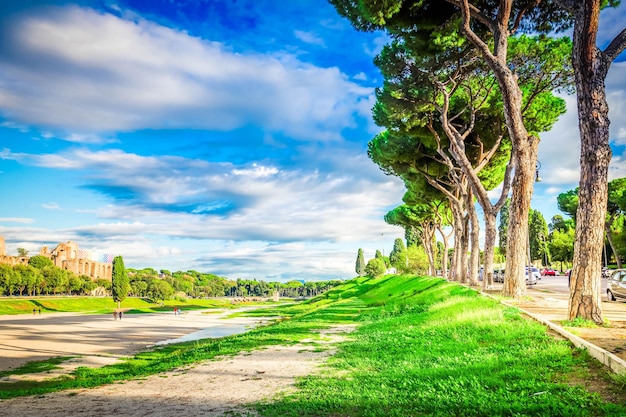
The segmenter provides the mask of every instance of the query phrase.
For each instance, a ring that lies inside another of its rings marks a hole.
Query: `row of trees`
[[[403,240],[398,238],[394,242],[394,246],[388,257],[381,254],[380,250],[376,250],[375,257],[369,260],[365,264],[363,249],[358,249],[355,271],[358,276],[370,276],[375,277],[383,275],[392,267],[397,273],[412,274],[427,274],[430,268],[430,263],[428,255],[422,245],[413,242],[406,247]],[[435,267],[440,268],[441,266],[439,254],[443,252],[443,244],[436,244],[434,255]]]
[[[599,12],[603,7],[617,5],[613,0],[502,0],[498,1],[468,0],[330,0],[340,14],[348,18],[358,30],[385,30],[392,40],[374,61],[384,76],[384,85],[377,90],[377,102],[373,110],[375,122],[387,130],[370,141],[368,155],[384,172],[403,178],[407,189],[403,205],[387,214],[384,220],[404,227],[408,235],[418,235],[433,267],[433,233],[450,224],[454,234],[454,254],[450,267],[449,278],[466,281],[465,271],[470,271],[469,281],[476,283],[480,250],[478,246],[479,221],[474,202],[482,208],[485,233],[485,286],[492,286],[496,233],[496,217],[511,191],[507,229],[505,295],[519,297],[526,295],[524,268],[527,258],[530,204],[535,178],[539,133],[548,130],[565,110],[564,102],[553,93],[570,91],[576,86],[581,136],[581,175],[577,216],[576,237],[569,314],[602,323],[599,284],[606,203],[607,175],[611,154],[608,138],[608,110],[603,82],[611,63],[626,47],[626,28],[602,51],[596,45]],[[574,25],[572,38],[558,39],[546,36]],[[494,205],[489,198],[487,191],[502,183],[502,192]],[[447,246],[448,237],[442,235],[442,240]]]
[[[165,269],[158,272],[152,268],[139,269],[125,268],[122,256],[115,257],[113,263],[112,280],[99,279],[94,281],[87,275],[77,276],[72,272],[54,266],[49,258],[38,255],[30,258],[28,265],[16,265],[0,264],[0,295],[12,296],[60,295],[90,295],[95,289],[100,288],[102,293],[110,294],[116,302],[120,303],[128,296],[147,298],[156,301],[162,301],[176,297],[188,297],[199,298],[228,296],[233,297],[271,297],[276,290],[283,297],[309,297],[317,295],[339,284],[339,280],[316,281],[306,282],[294,280],[286,282],[267,282],[260,280],[229,279],[208,273],[202,273],[195,270],[171,272]]]
[[[541,212],[531,208],[529,212],[529,225],[528,254],[531,262],[540,261],[542,266],[552,266],[555,262],[560,263],[560,269],[564,270],[564,263],[568,269],[573,260],[575,239],[576,217],[578,206],[578,188],[560,194],[557,198],[558,208],[570,218],[557,215],[553,216],[548,223]],[[626,256],[626,178],[620,178],[608,182],[607,215],[605,225],[604,265],[616,264],[618,268],[622,268],[622,261]],[[359,276],[367,275],[376,276],[384,274],[390,266],[403,273],[428,273],[430,261],[420,241],[410,243],[407,249],[402,239],[396,239],[392,250],[388,258],[377,251],[376,256],[365,265],[362,248],[358,251],[356,271]],[[506,255],[510,200],[507,199],[500,212],[498,231],[499,243],[495,256],[501,259]],[[449,250],[444,250],[442,242],[438,241],[433,246],[433,266],[440,270],[444,264],[451,261],[453,257]],[[484,263],[484,253],[480,254],[480,262]],[[429,234],[430,239],[435,238]]]
[[[293,280],[286,282],[269,282],[254,279],[250,280],[242,279],[233,280],[208,273],[204,273],[193,270],[172,272],[165,270],[158,272],[150,267],[141,270],[127,269],[129,280],[129,295],[139,297],[145,297],[157,300],[169,299],[177,295],[181,296],[199,298],[228,296],[229,297],[271,297],[274,291],[278,291],[281,297],[307,297],[314,296],[339,284],[340,280],[302,282],[297,280]]]

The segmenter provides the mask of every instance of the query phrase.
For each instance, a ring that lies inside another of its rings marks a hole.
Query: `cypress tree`
[[[406,249],[402,239],[398,238],[394,242],[394,246],[392,250],[389,255],[389,260],[392,266],[399,268],[405,265],[405,253]]]
[[[363,276],[366,274],[365,269],[365,265],[363,251],[361,248],[359,248],[357,257],[356,262],[356,267],[355,269],[358,276]]]
[[[112,278],[112,285],[111,287],[113,300],[118,303],[118,308],[120,307],[120,303],[125,299],[130,289],[129,279],[127,274],[125,268],[122,256],[116,256],[113,261]]]

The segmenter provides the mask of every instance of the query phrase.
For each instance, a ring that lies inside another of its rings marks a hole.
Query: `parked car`
[[[544,276],[555,276],[559,273],[552,268],[545,268],[541,271],[541,275]]]
[[[626,270],[622,269],[614,270],[608,280],[607,285],[607,299],[610,301],[615,301],[618,299],[622,299],[626,300]]]
[[[538,268],[534,267],[530,267],[533,276],[534,276],[536,281],[540,280],[541,278],[541,274]],[[529,267],[526,267],[526,269],[527,271]]]
[[[536,276],[532,270],[529,275],[529,271],[527,267],[525,271],[525,276],[526,284],[529,285],[533,285],[537,284],[538,280],[537,277],[538,273],[538,271]]]
[[[494,282],[499,282],[503,283],[504,281],[505,271],[503,270],[498,270],[500,271],[495,270],[494,273],[494,279],[493,277]]]

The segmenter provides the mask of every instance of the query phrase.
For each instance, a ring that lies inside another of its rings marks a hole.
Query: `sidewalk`
[[[578,327],[563,327],[562,322],[568,319],[568,294],[554,291],[536,286],[527,288],[528,297],[519,300],[509,299],[503,301],[504,304],[517,307],[529,316],[544,324],[572,342],[575,346],[586,348],[591,355],[617,373],[626,373],[626,302],[608,302],[604,296],[602,303],[603,319],[609,324],[605,327],[586,328]],[[500,293],[497,291],[490,291],[492,296]]]

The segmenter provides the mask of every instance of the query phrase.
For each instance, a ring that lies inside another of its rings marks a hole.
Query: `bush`
[[[385,273],[387,268],[383,259],[381,258],[375,258],[369,260],[365,268],[366,274],[371,277],[377,277],[381,276]]]

